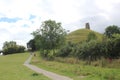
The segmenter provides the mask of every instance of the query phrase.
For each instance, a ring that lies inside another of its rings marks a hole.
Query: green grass
[[[41,58],[39,58],[41,57],[37,55],[37,57],[33,57],[32,61],[32,65],[33,64],[37,66],[46,70],[50,71],[63,75],[73,78],[75,80],[120,80],[120,68],[115,68],[117,69],[111,68],[107,68],[97,67],[86,65],[81,63],[79,64],[75,64],[65,63],[54,61],[48,61]]]
[[[90,32],[94,32],[96,35],[98,39],[98,40],[102,40],[102,34],[99,33],[88,29],[80,29],[75,31],[74,31],[68,34],[67,37],[67,41],[72,41],[70,42],[77,43],[83,41],[85,41],[86,40],[88,35]]]
[[[41,74],[39,74],[31,70],[25,66],[23,64],[25,60],[29,57],[29,54],[27,53],[23,53],[19,54],[15,54],[3,56],[0,56],[0,80],[51,80],[49,79],[43,75]]]

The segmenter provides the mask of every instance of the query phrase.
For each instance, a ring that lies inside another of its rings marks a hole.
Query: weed
[[[36,73],[33,73],[32,76],[38,76],[40,74]]]

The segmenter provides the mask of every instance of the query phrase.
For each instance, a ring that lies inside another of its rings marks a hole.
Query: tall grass
[[[87,63],[83,61],[79,61],[73,58],[57,58],[53,61],[43,60],[45,59],[40,58],[40,56],[35,56],[37,57],[33,57],[32,61],[32,65],[33,64],[41,68],[57,73],[63,75],[68,76],[74,79],[75,80],[119,80],[120,78],[120,70],[119,66],[117,64],[116,66],[118,66],[117,68],[108,68],[106,64],[105,67],[100,66],[102,65],[94,66],[97,64],[101,63],[101,61],[92,62],[92,64],[91,65],[87,65],[84,63]]]
[[[101,60],[92,61],[90,65],[94,66],[95,67],[99,67],[112,68],[116,68],[120,69],[120,59],[114,59],[111,61],[108,60],[110,59],[106,59],[102,58]],[[63,57],[55,57],[55,59],[54,60],[58,62],[72,64],[77,64],[88,65],[87,62],[87,61],[80,60],[73,57],[61,58]]]

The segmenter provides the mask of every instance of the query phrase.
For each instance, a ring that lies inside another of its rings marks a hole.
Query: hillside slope
[[[90,32],[94,32],[96,35],[98,40],[102,40],[102,34],[99,33],[88,29],[79,29],[77,30],[72,32],[67,35],[67,41],[72,41],[70,42],[77,43],[83,41],[85,41],[86,40],[88,35]]]

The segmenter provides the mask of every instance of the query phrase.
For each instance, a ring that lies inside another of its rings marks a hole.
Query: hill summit
[[[102,34],[99,33],[91,30],[89,29],[79,29],[77,30],[76,30],[72,32],[67,35],[67,41],[74,42],[72,43],[77,43],[83,41],[85,41],[86,40],[88,35],[90,32],[94,32],[97,37],[98,40],[102,40]]]

